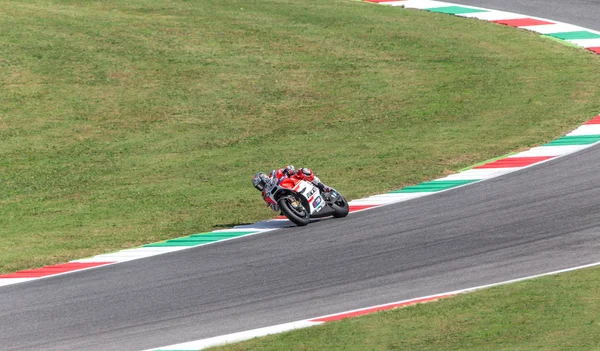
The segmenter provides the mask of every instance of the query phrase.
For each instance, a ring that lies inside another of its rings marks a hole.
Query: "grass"
[[[534,34],[472,20],[343,0],[167,1],[0,0],[0,273],[51,264],[180,236],[273,217],[249,182],[253,173],[290,163],[315,168],[325,182],[334,186],[351,199],[383,192],[445,175],[483,160],[550,141],[597,114],[600,95],[600,59],[592,54],[545,40]]]
[[[600,340],[600,306],[598,302],[600,290],[600,270],[596,268],[582,270],[493,288],[434,302],[329,323],[320,326],[279,334],[221,347],[210,348],[211,351],[282,351],[312,351],[343,350],[347,351],[382,350],[408,350],[429,351],[446,350],[477,351],[481,350],[498,351],[510,350],[527,351],[539,350],[552,351],[568,351],[599,350]]]

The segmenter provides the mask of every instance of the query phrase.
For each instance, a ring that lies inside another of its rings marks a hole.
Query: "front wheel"
[[[299,226],[306,226],[310,221],[310,215],[309,210],[305,208],[301,201],[293,196],[285,196],[278,200],[278,204],[281,211],[288,219],[294,223]]]
[[[348,215],[349,211],[349,206],[347,202],[343,196],[341,194],[337,193],[337,197],[334,202],[330,205],[333,209],[334,210],[333,217],[338,218],[346,217]]]

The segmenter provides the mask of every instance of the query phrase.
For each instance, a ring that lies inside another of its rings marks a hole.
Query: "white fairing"
[[[319,189],[315,185],[310,182],[304,181],[302,180],[297,183],[293,190],[300,195],[306,199],[309,205],[310,209],[310,214],[312,215],[320,211],[324,207],[326,203],[323,198]],[[276,198],[273,198],[273,194],[276,193],[277,189],[280,188],[279,182],[274,182],[267,185],[267,192],[272,199],[276,202]]]
[[[319,190],[316,186],[309,182],[305,181],[301,181],[295,186],[294,190],[306,199],[309,204],[310,208],[310,215],[314,214],[318,212],[322,209],[325,204],[325,202],[322,197]]]

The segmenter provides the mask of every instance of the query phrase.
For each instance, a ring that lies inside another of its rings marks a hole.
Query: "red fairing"
[[[264,199],[266,200],[264,201],[270,205],[277,205],[277,202],[276,202],[270,199],[272,198],[269,197],[265,197]]]
[[[286,187],[292,189],[295,185],[299,178],[294,177],[291,179],[287,177],[283,172],[285,168],[283,168],[272,171],[268,176],[272,179],[277,179],[283,187]],[[266,193],[267,189],[264,189],[262,194],[264,201],[268,204],[276,205],[276,202],[271,199],[268,193]]]
[[[292,189],[296,186],[294,185],[300,180],[294,176],[291,177],[282,179],[280,183],[281,186],[287,188]]]
[[[266,190],[263,190],[263,197],[264,201],[268,203],[269,204],[276,204],[276,202],[272,200],[269,196],[266,195]]]

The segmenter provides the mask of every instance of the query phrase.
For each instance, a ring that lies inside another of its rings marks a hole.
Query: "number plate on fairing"
[[[313,201],[312,205],[315,209],[316,211],[320,210],[323,205],[323,202],[321,197],[319,196]]]

